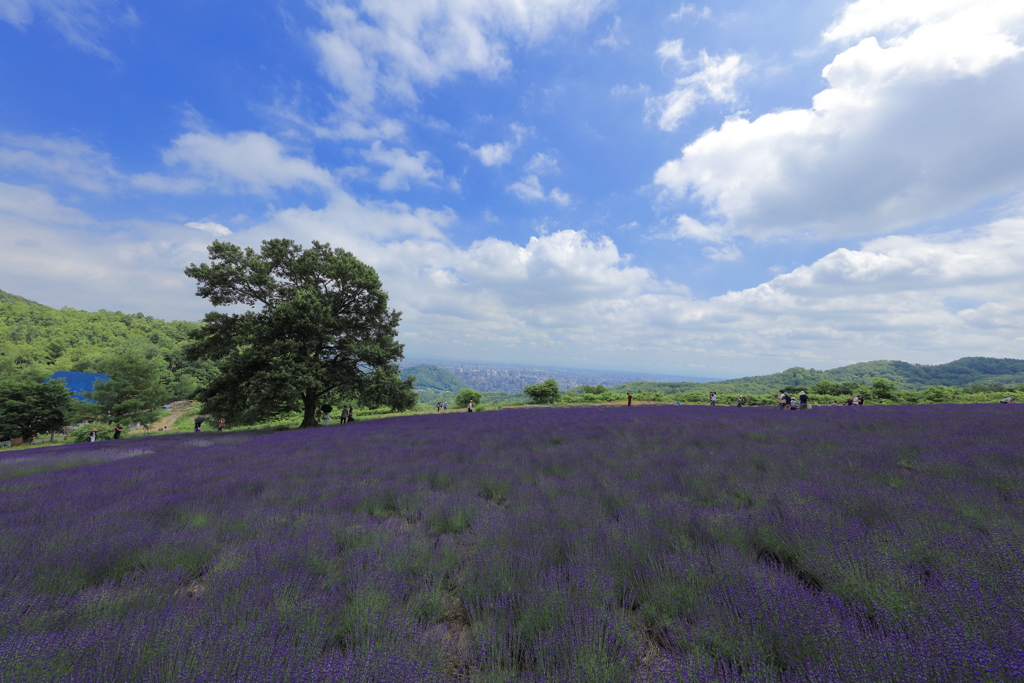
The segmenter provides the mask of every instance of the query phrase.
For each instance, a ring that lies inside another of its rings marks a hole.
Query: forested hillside
[[[196,322],[159,320],[139,313],[127,314],[117,311],[88,312],[70,308],[55,309],[0,290],[0,378],[43,380],[57,370],[68,370],[85,372],[102,372],[105,361],[127,348],[133,348],[161,364],[163,383],[168,399],[188,398],[213,368],[209,363],[185,361],[183,354],[183,345],[190,331],[199,326]]]
[[[470,386],[463,381],[449,372],[434,365],[420,365],[401,369],[400,376],[403,380],[411,376],[415,377],[414,387],[418,391],[429,390],[443,392],[456,392]]]
[[[1011,385],[1024,384],[1024,360],[980,357],[967,357],[952,362],[938,365],[917,365],[899,361],[873,361],[858,363],[825,371],[795,367],[775,374],[740,378],[723,382],[699,383],[632,382],[614,388],[623,391],[658,391],[670,393],[698,390],[755,394],[775,392],[784,387],[805,387],[809,389],[821,382],[870,384],[876,377],[894,381],[900,389],[921,389],[928,386],[968,387],[974,385]]]

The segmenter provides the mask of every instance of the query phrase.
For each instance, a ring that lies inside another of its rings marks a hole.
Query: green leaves
[[[307,250],[287,239],[264,240],[259,252],[216,240],[209,248],[210,264],[190,265],[184,272],[198,281],[197,294],[209,299],[214,306],[249,305],[258,309],[231,314],[207,313],[205,326],[192,336],[196,341],[187,356],[219,360],[221,374],[198,393],[207,410],[237,422],[254,421],[292,410],[304,411],[303,428],[316,425],[316,407],[329,395],[349,397],[363,392],[398,373],[389,369],[382,377],[373,371],[386,369],[402,357],[402,346],[396,339],[400,313],[388,309],[388,298],[375,271],[348,252],[314,241]],[[403,403],[407,390],[384,383],[388,399]]]
[[[43,384],[29,382],[5,382],[0,385],[0,437],[14,438],[19,437],[28,440],[43,432],[58,430],[64,426],[74,413],[77,405],[62,381],[56,381]]]
[[[526,387],[523,390],[531,399],[533,403],[554,403],[558,401],[560,395],[560,391],[557,383],[553,378],[548,378],[542,382]]]

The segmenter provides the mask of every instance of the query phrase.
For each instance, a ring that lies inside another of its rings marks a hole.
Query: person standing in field
[[[709,395],[710,401],[710,406],[715,407],[717,403],[717,394],[715,391],[711,391]]]
[[[443,410],[446,411],[448,410],[448,402],[444,402],[443,405]]]
[[[778,397],[778,402],[780,409],[785,409],[789,407],[790,402],[790,398],[787,392],[780,390]]]
[[[89,433],[88,438],[89,442],[96,442],[98,435],[98,429],[94,427]]]
[[[737,399],[735,403],[736,408],[737,407],[741,407],[745,404],[746,400],[745,396],[744,395],[740,395]]]
[[[471,399],[468,403],[468,412],[471,413],[473,412],[473,402]]]
[[[808,409],[808,402],[809,398],[805,391],[801,390],[799,395],[799,399],[800,409]]]
[[[349,410],[347,406],[344,406],[341,415],[341,424],[346,424],[348,420]]]
[[[113,436],[114,439],[120,439],[122,431],[122,429],[121,425],[116,425],[114,429]]]
[[[222,432],[226,426],[226,422],[225,418],[220,418],[218,425],[218,431]],[[329,411],[326,415],[325,419],[329,425]]]
[[[355,420],[354,419],[354,407],[349,405],[348,410],[348,415],[347,422],[350,423]]]
[[[631,406],[633,397],[631,393],[627,393],[627,406]]]

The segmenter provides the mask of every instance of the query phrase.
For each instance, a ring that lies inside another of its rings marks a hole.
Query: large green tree
[[[138,345],[124,345],[118,352],[99,361],[99,368],[111,378],[105,382],[97,382],[89,397],[97,403],[96,413],[102,420],[113,423],[126,424],[137,422],[147,427],[157,420],[159,414],[156,409],[166,400],[166,389],[163,382],[167,375],[167,364],[157,348]]]
[[[41,433],[60,429],[75,415],[77,403],[62,381],[40,383],[29,381],[6,381],[0,384],[0,436],[10,438],[20,437],[27,441]]]
[[[259,251],[216,240],[208,249],[210,263],[191,264],[184,272],[198,282],[197,293],[216,306],[247,306],[255,309],[237,313],[208,312],[204,326],[193,333],[194,343],[186,353],[191,358],[209,358],[219,362],[220,374],[197,392],[206,412],[240,422],[251,422],[292,410],[303,411],[302,427],[316,426],[316,411],[324,397],[359,394],[372,383],[376,370],[387,368],[402,358],[403,345],[396,340],[400,313],[388,308],[388,297],[375,270],[347,251],[314,241],[308,250],[288,239],[264,240]]]
[[[560,390],[556,381],[552,378],[548,378],[542,382],[532,385],[524,387],[523,392],[529,396],[533,403],[549,404],[557,402],[560,396]]]

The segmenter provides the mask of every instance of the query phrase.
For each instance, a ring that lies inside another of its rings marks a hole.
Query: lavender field
[[[37,449],[0,455],[0,681],[182,681],[578,681],[582,683],[632,681],[1008,681],[1024,679],[1024,406],[935,406],[817,408],[811,411],[660,406],[521,409],[408,417],[296,432],[187,434]]]

